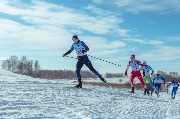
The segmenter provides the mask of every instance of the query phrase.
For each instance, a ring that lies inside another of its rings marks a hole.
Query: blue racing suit
[[[164,78],[160,76],[156,76],[154,79],[150,80],[150,84],[152,87],[151,94],[151,96],[154,90],[155,88],[156,90],[159,95],[159,91],[162,83],[163,81],[165,85],[165,79]]]
[[[168,87],[172,85],[173,86],[171,96],[173,97],[174,96],[175,97],[177,89],[178,91],[179,84],[176,82],[172,83],[172,81],[168,86]]]
[[[87,45],[82,41],[79,40],[76,44],[74,43],[71,47],[71,48],[67,53],[66,51],[65,55],[69,54],[75,49],[76,52],[78,57],[78,61],[76,65],[76,70],[77,78],[80,82],[81,78],[81,76],[80,71],[83,65],[85,64],[90,70],[91,71],[97,76],[99,76],[97,77],[101,76],[94,68],[92,65],[92,64],[87,55],[86,52],[90,50],[89,49]]]

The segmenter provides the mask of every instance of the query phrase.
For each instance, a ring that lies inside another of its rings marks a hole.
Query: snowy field
[[[127,83],[128,81],[129,83],[129,77],[124,78],[122,77],[118,78],[106,78],[106,81],[110,83],[123,84]],[[91,79],[86,79],[82,81],[93,82],[102,82],[98,79],[100,78],[93,79],[89,78]],[[140,81],[136,78],[134,79],[135,83],[140,83]]]
[[[5,119],[27,119],[25,118],[32,119],[70,119],[180,119],[180,98],[179,93],[173,101],[167,93],[162,93],[158,99],[155,94],[152,96],[144,96],[142,91],[138,91],[134,94],[130,94],[128,89],[118,89],[106,87],[102,87],[90,85],[84,85],[84,89],[66,88],[66,86],[74,86],[75,84],[73,80],[57,80],[53,81],[40,79],[33,79],[33,78],[12,73],[1,69],[0,72],[0,118]]]

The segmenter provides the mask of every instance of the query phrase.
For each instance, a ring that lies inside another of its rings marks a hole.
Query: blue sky
[[[15,55],[20,57],[25,54],[29,59],[39,60],[41,65],[42,69],[66,69],[75,70],[76,64],[76,59],[64,58],[63,59],[62,54],[69,50],[73,42],[72,42],[71,38],[73,34],[78,34],[80,39],[84,41],[90,48],[89,55],[90,55],[122,65],[119,67],[91,58],[90,59],[95,68],[101,73],[111,72],[124,73],[131,54],[136,54],[136,60],[145,61],[156,71],[160,70],[168,73],[171,72],[179,72],[180,58],[180,7],[179,9],[180,1],[178,0],[165,0],[161,1],[151,0],[138,0],[140,1],[132,0],[5,0],[0,2],[0,56],[1,60],[8,58],[11,55]],[[75,51],[69,55],[76,57]],[[87,70],[85,66],[82,69]]]

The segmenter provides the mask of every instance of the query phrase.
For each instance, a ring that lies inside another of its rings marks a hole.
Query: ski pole
[[[109,63],[117,66],[122,66],[117,64],[101,59],[90,55],[87,56],[89,56],[96,59]],[[79,58],[77,58],[68,56],[64,56],[67,57],[77,59]]]
[[[70,56],[72,57],[68,56],[64,56],[67,57],[74,59],[79,59],[74,57]]]
[[[96,59],[98,59],[105,62],[116,65],[117,66],[122,66],[117,64],[101,59],[90,55],[87,55]]]

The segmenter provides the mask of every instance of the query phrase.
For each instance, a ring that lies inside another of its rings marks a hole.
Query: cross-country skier
[[[64,54],[63,53],[63,57],[64,57],[69,54],[75,49],[76,52],[78,57],[78,61],[76,65],[76,71],[78,82],[78,84],[74,87],[81,88],[82,88],[82,84],[80,71],[84,64],[97,76],[104,82],[107,83],[103,77],[96,71],[92,65],[90,60],[89,60],[87,55],[86,52],[90,50],[89,49],[87,45],[82,41],[79,40],[78,35],[74,34],[72,38],[72,39],[74,43],[72,45],[70,50]]]
[[[177,89],[178,91],[179,84],[173,80],[169,85],[168,83],[168,87],[172,85],[173,86],[171,95],[172,97],[172,99],[174,99],[176,94]]]
[[[144,66],[142,67],[143,73],[143,77],[144,81],[146,84],[149,83],[150,85],[150,78],[151,80],[150,76],[150,72],[151,70],[151,75],[153,75],[154,71],[150,66],[146,64],[146,61],[143,62]],[[147,88],[144,92],[145,96],[147,92],[148,96],[150,94],[149,91],[150,87],[147,85]]]
[[[126,69],[125,74],[126,75],[127,75],[127,71],[128,71],[130,65],[132,68],[132,70],[130,78],[131,86],[132,90],[131,93],[134,93],[134,78],[137,77],[140,81],[143,86],[143,87],[145,91],[147,87],[144,82],[144,81],[140,72],[139,65],[141,66],[145,66],[140,62],[141,61],[135,60],[135,55],[133,55],[135,54],[131,55],[130,59],[132,60],[130,61],[129,62]]]
[[[160,89],[162,82],[165,86],[165,80],[161,75],[160,77],[159,73],[157,73],[157,76],[152,79],[150,83],[151,87],[152,85],[151,96],[154,90],[155,90],[156,93],[159,98],[159,95]]]

